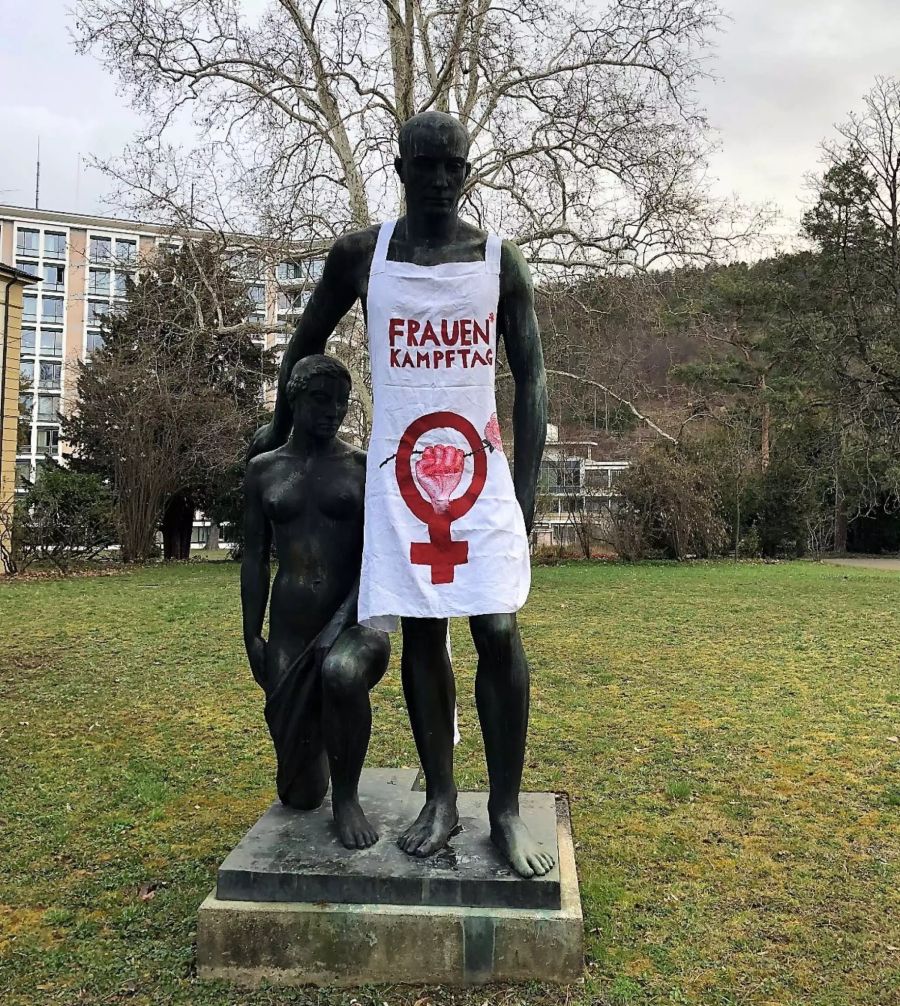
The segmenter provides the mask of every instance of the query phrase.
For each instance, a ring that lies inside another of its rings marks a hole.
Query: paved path
[[[857,557],[837,558],[823,560],[827,563],[837,565],[894,571],[900,572],[900,558],[873,558],[862,556]]]

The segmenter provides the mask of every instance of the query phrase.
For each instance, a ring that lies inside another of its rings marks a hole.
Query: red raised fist
[[[445,513],[449,506],[451,495],[461,481],[465,463],[465,454],[459,447],[439,444],[427,447],[415,465],[415,471],[418,482],[431,501],[437,513]]]

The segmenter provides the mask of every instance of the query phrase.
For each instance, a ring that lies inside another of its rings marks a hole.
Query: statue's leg
[[[398,844],[408,854],[420,857],[429,856],[444,846],[458,822],[457,793],[453,776],[453,757],[455,685],[447,647],[447,619],[403,619],[402,681],[409,715],[418,753],[426,781],[426,801],[418,817],[399,837]]]
[[[356,625],[344,631],[334,644],[323,662],[322,671],[323,703],[322,712],[323,732],[331,771],[333,815],[340,839],[347,848],[366,848],[377,842],[379,836],[365,817],[358,800],[358,785],[371,734],[371,711],[369,691],[384,675],[390,655],[390,642],[386,633]]]
[[[285,805],[297,810],[310,810],[321,806],[328,789],[329,773],[322,737],[321,712],[321,693],[312,655],[298,664],[297,659],[304,649],[302,641],[273,634],[267,647],[267,698],[265,714],[277,756],[277,785],[279,798]]]
[[[476,700],[483,737],[490,784],[488,807],[492,839],[517,873],[525,877],[545,874],[553,867],[555,859],[535,843],[519,814],[519,794],[524,761],[529,708],[530,673],[514,614],[476,615],[469,621],[478,656],[476,679]]]

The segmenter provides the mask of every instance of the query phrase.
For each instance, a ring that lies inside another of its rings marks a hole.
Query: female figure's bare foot
[[[333,802],[333,816],[341,842],[347,849],[364,849],[373,846],[379,839],[378,834],[368,821],[356,797]]]
[[[427,800],[416,820],[398,838],[398,846],[408,854],[422,858],[429,856],[445,846],[451,833],[459,822],[455,793],[445,797],[437,797]]]
[[[491,816],[491,839],[516,873],[525,878],[546,875],[555,865],[555,857],[549,853],[542,850],[532,837],[528,829],[518,814],[509,813]]]

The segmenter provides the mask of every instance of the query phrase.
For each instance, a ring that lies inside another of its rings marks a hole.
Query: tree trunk
[[[761,433],[760,458],[761,470],[765,473],[770,465],[771,413],[769,402],[764,400],[762,405],[761,416]],[[762,376],[760,383],[760,390],[764,395],[766,391],[766,385],[765,376]]]
[[[190,547],[195,509],[193,498],[188,494],[179,492],[170,497],[165,506],[162,524],[164,557],[165,561],[183,561],[190,558]]]
[[[833,550],[835,554],[843,554],[847,552],[848,519],[846,500],[839,478],[836,474],[835,481],[834,533]]]
[[[205,546],[205,550],[210,551],[215,551],[219,549],[220,545],[220,532],[219,525],[215,522],[211,522],[210,524],[208,540]]]
[[[117,474],[116,482],[118,499],[117,508],[117,518],[121,559],[124,563],[145,562],[154,555],[156,547],[156,532],[159,509],[159,495],[142,483],[123,479]]]

